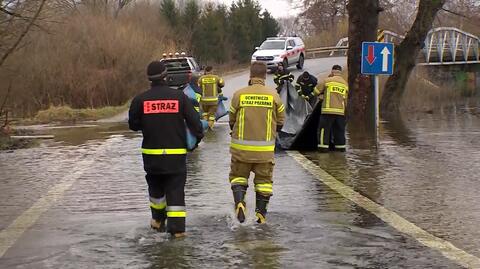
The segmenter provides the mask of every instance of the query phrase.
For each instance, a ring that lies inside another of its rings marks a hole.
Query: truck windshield
[[[285,49],[285,41],[264,41],[260,47],[261,50],[270,50],[272,49],[281,50]]]
[[[190,70],[190,66],[187,60],[188,59],[182,58],[184,59],[168,59],[164,60],[165,66],[166,66],[167,72],[174,71],[186,71]]]

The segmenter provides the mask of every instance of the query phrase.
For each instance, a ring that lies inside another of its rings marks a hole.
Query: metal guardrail
[[[333,56],[335,52],[343,52],[344,56],[345,55],[347,54],[348,46],[332,46],[330,47],[314,48],[306,50],[306,54],[307,58],[317,58],[319,54],[324,54],[328,53],[327,57],[328,56]]]
[[[424,58],[420,59],[418,65],[455,65],[480,64],[480,38],[474,35],[452,27],[439,27],[431,30],[428,34],[423,49]],[[335,46],[306,49],[306,58],[316,58],[320,56],[333,56],[339,52],[346,56],[348,48],[348,37],[340,39]],[[404,39],[404,36],[390,31],[382,30],[378,32],[377,40],[381,42],[390,42],[398,44]]]

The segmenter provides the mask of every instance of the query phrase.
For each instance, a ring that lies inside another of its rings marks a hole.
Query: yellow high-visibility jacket
[[[221,89],[224,85],[224,80],[220,77],[216,75],[211,74],[207,74],[202,76],[198,79],[198,85],[202,91],[202,95],[201,102],[205,104],[217,104],[218,102],[218,96],[222,91]]]
[[[323,96],[322,110],[322,114],[326,114],[345,115],[345,111],[347,104],[349,88],[348,89],[348,84],[341,76],[340,72],[333,71],[331,76],[325,79],[322,85],[318,85],[317,88],[320,89],[321,100]]]
[[[275,143],[277,132],[277,127],[283,126],[285,115],[285,107],[282,103],[278,93],[273,89],[266,87],[263,79],[252,78],[250,81],[252,85],[237,91],[232,98],[229,116],[230,116],[230,125],[232,129],[232,137],[230,150],[233,159],[244,162],[256,163],[260,163],[273,161],[274,155]]]

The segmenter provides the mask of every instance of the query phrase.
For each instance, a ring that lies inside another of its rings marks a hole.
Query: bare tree
[[[83,6],[88,8],[91,12],[103,14],[106,16],[109,15],[113,15],[114,18],[117,18],[121,11],[130,4],[136,0],[56,0],[63,3],[67,7],[73,8],[77,11],[79,7]]]
[[[325,30],[329,30],[334,29],[338,21],[338,20],[346,18],[347,14],[347,6],[348,0],[308,0],[296,1],[289,1],[302,7],[304,11],[300,15],[307,19],[308,23],[312,25],[317,32]]]
[[[0,68],[10,55],[17,50],[28,33],[35,24],[45,6],[46,0],[35,1],[35,0],[26,1],[14,0],[0,1],[0,12],[2,16],[0,20]]]
[[[117,18],[121,10],[134,1],[135,0],[117,0],[117,2],[114,8],[114,17]]]
[[[412,70],[415,67],[417,56],[420,51],[428,32],[432,27],[438,11],[442,9],[446,1],[447,0],[438,0],[434,1],[428,0],[420,0],[417,15],[415,21],[402,42],[397,48],[395,52],[395,63],[393,75],[389,77],[385,87],[381,102],[381,109],[382,117],[386,117],[395,116],[399,111],[400,101]]]

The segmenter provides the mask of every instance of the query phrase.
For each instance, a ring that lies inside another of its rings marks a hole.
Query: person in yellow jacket
[[[208,65],[205,70],[205,74],[198,79],[198,84],[201,90],[202,94],[201,101],[200,101],[203,112],[202,116],[204,120],[208,121],[209,126],[212,130],[215,120],[215,114],[217,110],[218,106],[218,100],[219,96],[222,92],[222,88],[224,87],[224,80],[220,77],[212,73],[213,67]]]
[[[329,151],[329,145],[332,135],[333,137],[333,145],[330,149],[337,151],[345,151],[346,147],[345,131],[346,125],[345,113],[347,105],[348,95],[348,84],[341,75],[342,75],[342,68],[338,65],[334,65],[328,78],[325,79],[323,83],[318,86],[320,90],[320,99],[323,100],[319,125],[319,150],[325,152]]]
[[[265,223],[268,203],[272,194],[273,180],[274,154],[277,131],[282,128],[285,117],[285,108],[276,90],[265,86],[265,82],[267,70],[265,63],[255,62],[251,65],[249,86],[236,91],[232,99],[229,114],[232,133],[230,151],[232,156],[231,161],[231,171],[229,177],[233,193],[236,213],[239,222],[244,222],[246,209],[244,199],[248,186],[248,179],[251,171],[255,174],[254,180],[256,196],[256,215],[258,223]]]

